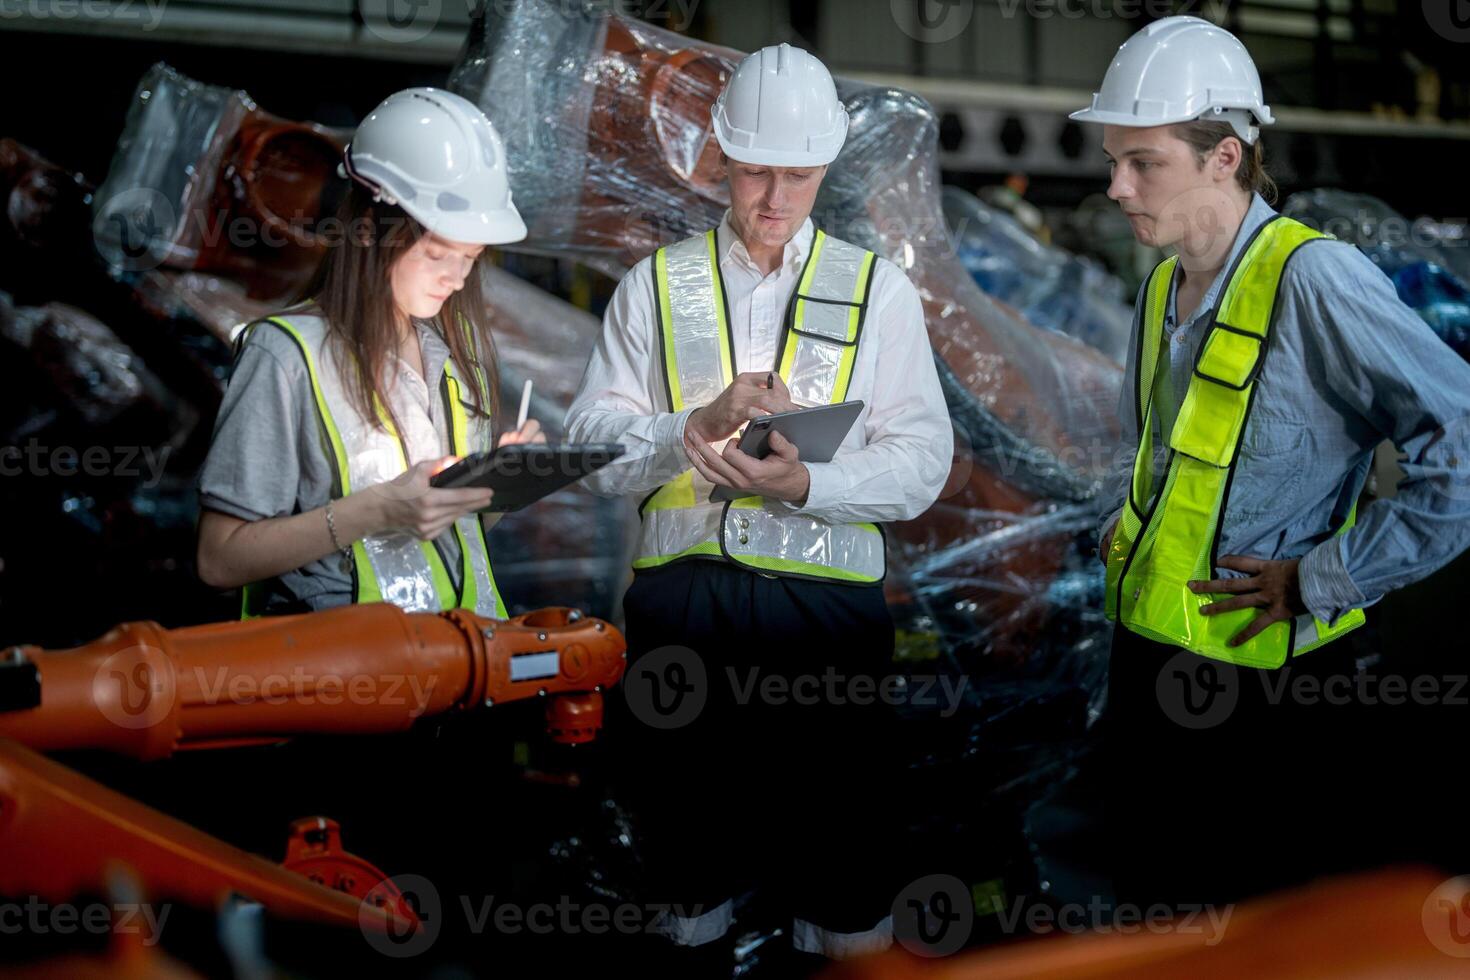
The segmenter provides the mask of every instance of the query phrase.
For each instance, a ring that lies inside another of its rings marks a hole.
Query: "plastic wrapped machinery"
[[[253,297],[281,301],[303,286],[327,245],[316,222],[335,213],[336,196],[346,189],[335,173],[348,136],[317,124],[288,121],[264,111],[243,91],[200,83],[159,62],[144,75],[137,88],[107,176],[93,202],[99,249],[113,266],[134,272],[163,264],[175,269],[221,272],[239,280]]]
[[[1120,364],[1125,362],[1133,314],[1122,282],[1095,263],[1038,240],[1010,215],[989,205],[967,191],[946,186],[941,197],[947,225],[957,244],[959,258],[983,291],[1018,310],[1029,322],[1084,342]]]
[[[1121,371],[1107,356],[1054,332],[1038,329],[980,291],[958,259],[940,207],[936,117],[926,102],[907,92],[837,80],[850,116],[849,138],[823,183],[812,217],[827,232],[874,249],[904,270],[918,287],[956,432],[954,468],[942,498],[923,518],[894,527],[889,600],[913,611],[919,628],[937,630],[949,648],[1025,660],[1049,642],[1071,645],[1078,630],[1093,633],[1099,571],[1085,559],[1096,491],[1118,443],[1116,411]],[[473,25],[465,54],[448,85],[483,107],[505,139],[515,198],[531,232],[515,249],[572,257],[616,276],[656,247],[717,224],[728,200],[708,109],[740,54],[576,4],[524,2],[489,5]]]
[[[1470,253],[1463,228],[1453,237],[1449,228],[1423,222],[1412,224],[1382,201],[1371,196],[1332,189],[1318,189],[1292,195],[1281,209],[1285,214],[1356,244],[1393,281],[1400,298],[1417,312],[1445,342],[1470,361]]]

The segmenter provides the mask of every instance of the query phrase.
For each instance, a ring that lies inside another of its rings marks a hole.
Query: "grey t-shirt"
[[[319,421],[306,364],[294,340],[277,327],[265,322],[254,328],[237,359],[217,417],[211,447],[197,480],[201,507],[249,521],[303,513],[326,505],[331,493],[333,481],[329,447]],[[266,582],[266,612],[317,610],[352,603],[351,562],[339,551]],[[417,321],[426,377],[438,379],[449,349],[432,327]],[[461,576],[460,551],[452,530],[435,539],[456,589]],[[431,416],[446,454],[448,446],[441,399],[429,394]]]

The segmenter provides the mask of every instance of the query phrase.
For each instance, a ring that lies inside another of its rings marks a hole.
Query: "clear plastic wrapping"
[[[1424,219],[1412,223],[1376,197],[1333,189],[1319,189],[1295,194],[1284,203],[1282,213],[1357,245],[1393,282],[1400,298],[1423,318],[1441,338],[1465,359],[1470,360],[1470,247],[1465,226],[1440,225]]]
[[[1086,343],[1121,365],[1125,361],[1132,320],[1131,301],[1122,282],[1095,263],[1039,240],[1008,214],[958,187],[944,187],[942,198],[947,227],[956,240],[959,259],[985,293],[1015,308],[1029,322]]]
[[[324,251],[327,237],[319,233],[318,219],[335,213],[336,197],[344,189],[335,172],[348,136],[320,125],[289,121],[262,111],[244,91],[200,83],[159,62],[140,79],[107,176],[94,198],[94,223],[99,251],[115,270],[134,272],[165,265],[177,269],[223,272],[239,280],[253,297],[281,301],[301,287]]]

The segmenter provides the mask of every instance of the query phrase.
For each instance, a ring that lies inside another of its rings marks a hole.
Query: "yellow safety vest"
[[[455,590],[442,555],[434,542],[419,540],[410,532],[392,531],[359,539],[350,545],[351,559],[344,569],[351,572],[353,603],[390,602],[408,611],[434,611],[465,607],[485,616],[506,618],[507,613],[494,580],[484,526],[475,513],[458,517],[452,529],[460,547],[461,574],[459,590]],[[277,316],[247,324],[236,340],[237,350],[261,322],[275,325],[295,342],[306,364],[323,441],[328,448],[333,477],[332,499],[340,499],[358,488],[391,479],[409,469],[406,447],[380,403],[378,407],[386,432],[366,423],[352,405],[343,382],[345,375],[328,340],[326,321],[318,315],[299,315],[288,318]],[[492,448],[493,431],[489,419],[469,420],[452,357],[446,359],[439,386],[449,424],[449,455],[466,455]],[[243,588],[241,619],[253,618],[262,612],[264,594],[258,583]],[[490,409],[488,385],[478,363],[474,369],[483,405]],[[476,349],[470,325],[462,323],[471,351]]]
[[[1243,251],[1224,289],[1167,444],[1169,451],[1162,489],[1153,496],[1153,390],[1168,296],[1178,256],[1161,261],[1148,279],[1138,331],[1136,409],[1140,440],[1129,491],[1106,559],[1106,617],[1148,638],[1241,666],[1273,668],[1343,635],[1366,621],[1362,609],[1354,609],[1330,626],[1308,614],[1273,624],[1243,645],[1229,648],[1228,641],[1252,622],[1260,610],[1251,608],[1207,616],[1199,608],[1227,596],[1193,593],[1187,582],[1213,579],[1222,521],[1242,436],[1266,353],[1279,287],[1288,261],[1298,248],[1325,235],[1291,219],[1279,216],[1261,227]],[[1342,534],[1355,521],[1355,506],[1337,533]]]
[[[691,469],[653,492],[641,505],[642,529],[633,568],[649,569],[686,559],[722,560],[766,574],[864,584],[880,583],[885,575],[885,540],[877,524],[833,524],[811,517],[784,513],[758,495],[720,503],[707,502],[713,486]],[[816,230],[811,251],[787,309],[777,368],[797,405],[835,404],[846,399],[866,312],[876,255]],[[733,348],[724,286],[716,252],[715,230],[657,250],[653,262],[666,392],[672,411],[712,402],[733,380]]]

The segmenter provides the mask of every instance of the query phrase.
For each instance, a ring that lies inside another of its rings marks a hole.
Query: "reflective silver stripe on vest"
[[[671,906],[660,910],[647,927],[648,933],[666,936],[676,945],[690,947],[703,945],[723,937],[728,932],[733,920],[733,900],[726,900],[714,908],[696,915],[682,915],[675,912],[696,911],[698,905],[687,910],[678,906]]]
[[[677,412],[689,405],[709,404],[733,381],[723,289],[716,275],[712,275],[712,252],[714,248],[714,232],[684,240],[663,250],[656,260],[663,268],[660,305],[668,301],[667,313],[673,324],[673,351],[667,352],[677,369],[668,373],[673,411]]]
[[[755,498],[723,504],[707,502],[712,485],[691,469],[646,501],[635,568],[652,568],[683,557],[723,558],[761,572],[861,583],[881,582],[885,571],[884,538],[873,525],[836,524],[783,512],[783,505]],[[815,406],[845,399],[864,313],[862,302],[872,271],[872,253],[818,233],[791,307],[788,340],[782,353],[782,373],[797,405]],[[661,315],[661,345],[672,410],[709,403],[730,383],[732,353],[712,232],[672,245],[655,254],[654,274]]]
[[[822,928],[809,921],[798,918],[794,920],[792,938],[794,948],[803,952],[819,954],[833,960],[844,960],[883,951],[891,947],[893,943],[892,915],[888,915],[871,929],[853,933],[842,933]]]
[[[856,343],[862,312],[858,305],[866,298],[858,292],[859,278],[866,269],[871,253],[857,246],[818,233],[814,241],[814,250],[819,250],[808,281],[799,284],[792,315],[791,328],[796,338],[795,353],[789,368],[783,364],[783,376],[789,373],[792,379],[788,385],[794,402],[801,405],[815,405],[844,400],[846,390],[837,391],[843,354]]]
[[[327,343],[326,321],[318,316],[297,313],[286,319],[306,343],[313,375],[348,462],[348,486],[354,490],[391,480],[405,472],[403,447],[394,435],[376,428],[363,419],[349,397],[335,345]],[[360,540],[383,599],[409,611],[438,611],[454,598],[439,596],[427,549],[435,545],[420,541],[413,533],[395,531],[365,537]],[[478,589],[474,612],[490,617],[497,616],[497,598],[489,571],[490,565],[474,516],[459,519],[460,546],[470,558]],[[488,447],[491,436],[487,422],[470,418],[467,425],[469,438],[475,447]]]
[[[506,618],[507,612],[495,584],[488,554],[488,543],[479,516],[473,513],[460,516],[456,521],[465,555],[469,558],[470,570],[476,584],[475,611],[481,615]],[[494,449],[494,433],[491,419],[474,417],[465,412],[465,426],[469,446],[453,445],[453,454],[463,456]],[[477,372],[475,383],[481,392],[482,404],[492,410],[489,393]],[[450,359],[445,364],[444,371],[452,378],[457,379],[457,374]],[[452,418],[445,418],[453,441],[454,422]],[[463,412],[462,405],[445,406],[447,411]],[[473,355],[479,357],[477,349]]]

